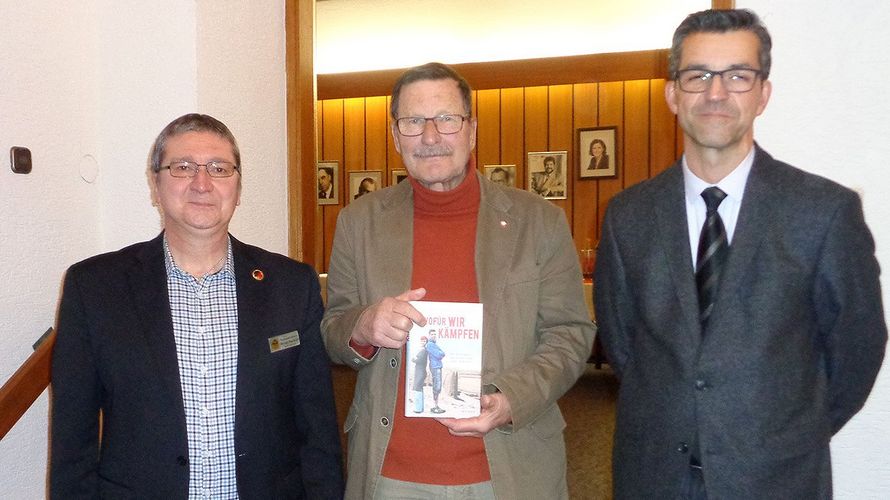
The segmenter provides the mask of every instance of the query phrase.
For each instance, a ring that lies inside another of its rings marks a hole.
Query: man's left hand
[[[508,424],[512,421],[511,407],[505,395],[501,393],[485,394],[480,397],[481,411],[480,416],[472,418],[448,418],[436,419],[447,427],[452,435],[468,437],[482,437],[493,429]]]

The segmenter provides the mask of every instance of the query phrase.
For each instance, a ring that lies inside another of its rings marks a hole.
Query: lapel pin
[[[257,269],[256,269],[252,271],[252,277],[257,281],[262,281],[264,278],[264,274],[261,270]]]
[[[501,220],[500,223],[501,227],[505,227],[507,226],[507,222],[505,220]]]

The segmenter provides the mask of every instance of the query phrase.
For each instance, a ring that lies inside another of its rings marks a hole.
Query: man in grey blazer
[[[753,142],[753,123],[770,99],[770,36],[755,14],[744,10],[709,11],[692,14],[675,31],[665,96],[684,132],[684,157],[664,173],[617,195],[608,206],[597,256],[595,304],[603,345],[621,381],[613,461],[615,498],[831,498],[830,438],[863,406],[881,364],[887,337],[873,240],[864,220],[859,197],[851,190],[776,160]]]
[[[478,174],[471,152],[475,143],[476,121],[471,115],[471,89],[465,80],[447,66],[433,63],[408,70],[397,82],[392,95],[392,137],[410,176],[405,182],[361,197],[339,213],[328,277],[328,307],[321,325],[330,358],[359,371],[355,394],[345,425],[349,437],[347,499],[427,498],[512,499],[567,499],[565,447],[562,433],[565,423],[555,401],[576,382],[590,353],[594,328],[583,300],[581,271],[564,212],[538,196],[494,183]],[[405,418],[405,369],[413,369],[403,349],[412,324],[425,325],[426,319],[409,303],[413,300],[483,303],[483,335],[481,416],[464,419]]]

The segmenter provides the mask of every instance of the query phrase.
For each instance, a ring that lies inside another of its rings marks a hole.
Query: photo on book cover
[[[479,416],[480,412],[483,306],[479,303],[414,301],[410,303],[427,318],[427,324],[422,327],[416,325],[411,329],[406,347],[405,417],[464,418]]]

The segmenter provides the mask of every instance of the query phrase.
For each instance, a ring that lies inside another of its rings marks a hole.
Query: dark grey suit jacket
[[[887,337],[873,239],[864,221],[858,195],[832,182],[775,160],[758,147],[743,199],[727,265],[707,332],[701,332],[685,210],[683,176],[679,162],[659,176],[621,192],[609,203],[597,256],[595,296],[596,315],[604,348],[621,380],[613,461],[615,498],[676,498],[688,472],[689,452],[698,438],[707,492],[711,498],[831,498],[829,439],[864,405],[882,361]]]
[[[189,475],[186,426],[168,293],[162,241],[163,236],[75,264],[67,272],[58,320],[58,334],[53,356],[50,488],[53,498],[187,498]],[[235,444],[238,491],[241,498],[341,498],[343,489],[339,441],[329,365],[319,333],[322,306],[317,276],[311,266],[232,240],[238,303],[238,369],[236,387]],[[298,330],[300,345],[271,353],[268,338]],[[101,408],[103,418],[100,444],[98,415]],[[262,280],[253,277],[254,269],[262,272]]]

